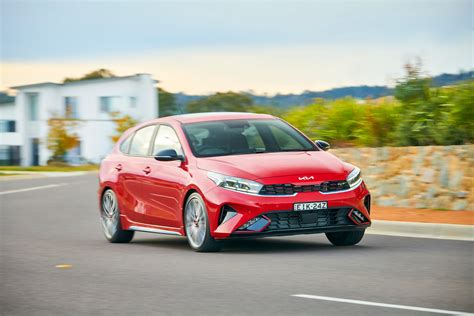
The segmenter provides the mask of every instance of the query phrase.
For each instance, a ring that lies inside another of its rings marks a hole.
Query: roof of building
[[[145,73],[137,73],[137,74],[125,76],[117,76],[106,78],[91,79],[72,81],[73,82],[60,83],[48,82],[36,83],[11,87],[11,89],[21,89],[37,87],[44,86],[66,86],[78,84],[90,84],[99,82],[110,81],[114,81],[126,79],[133,79],[138,77],[141,75],[145,75]],[[152,80],[156,83],[160,82],[157,80]]]
[[[3,92],[0,92],[0,104],[7,104],[14,103],[15,99],[15,97],[13,96],[11,96]]]

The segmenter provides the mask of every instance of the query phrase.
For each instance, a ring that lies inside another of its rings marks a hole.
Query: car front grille
[[[307,211],[285,211],[271,212],[263,214],[272,221],[264,231],[265,232],[274,232],[290,230],[294,230],[318,228],[341,226],[350,225],[355,225],[348,217],[351,208],[339,208],[337,209],[331,209]]]
[[[349,184],[344,180],[340,181],[331,181],[323,182],[319,184],[311,185],[302,185],[286,184],[282,184],[264,185],[258,194],[265,195],[292,195],[296,193],[309,192],[335,192],[343,190],[349,189]]]

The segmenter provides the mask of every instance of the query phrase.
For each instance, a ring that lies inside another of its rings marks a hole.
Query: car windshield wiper
[[[258,153],[256,154],[265,153],[270,153],[287,152],[297,152],[304,151],[308,151],[310,150],[302,149],[287,149],[285,150],[256,150],[252,153]]]
[[[278,152],[297,152],[306,151],[310,151],[307,149],[283,149]]]

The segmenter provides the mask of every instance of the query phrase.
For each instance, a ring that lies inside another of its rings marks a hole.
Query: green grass
[[[0,177],[5,176],[11,176],[18,175],[20,174],[12,173],[4,173],[0,172]]]
[[[70,166],[58,166],[53,165],[49,166],[32,166],[28,167],[18,166],[0,166],[0,171],[21,171],[42,172],[63,172],[86,171],[91,171],[98,170],[98,165],[92,165]],[[2,174],[5,175],[7,174]]]

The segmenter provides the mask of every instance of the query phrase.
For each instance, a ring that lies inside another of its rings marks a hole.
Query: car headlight
[[[349,174],[346,180],[349,185],[350,188],[353,188],[359,185],[362,181],[361,172],[359,168],[358,167],[354,167],[354,168]]]
[[[213,172],[208,172],[208,177],[217,185],[226,189],[232,190],[244,193],[254,194],[258,194],[263,186],[263,185],[257,182],[251,180],[234,177],[221,174]]]

